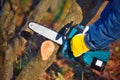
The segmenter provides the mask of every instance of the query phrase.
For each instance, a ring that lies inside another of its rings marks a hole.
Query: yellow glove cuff
[[[84,39],[85,35],[83,34],[79,34],[81,35],[75,35],[72,39],[70,43],[71,43],[71,49],[73,53],[74,57],[77,57],[86,52],[90,50],[89,49],[86,45],[84,41]]]

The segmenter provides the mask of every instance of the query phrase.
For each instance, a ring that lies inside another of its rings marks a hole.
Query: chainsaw
[[[71,38],[75,35],[79,33],[84,33],[88,31],[89,27],[84,28],[83,26],[75,25],[77,26],[73,27],[72,26],[73,21],[72,21],[64,26],[59,32],[57,32],[51,29],[47,28],[47,27],[35,22],[32,22],[32,21],[28,23],[28,27],[35,32],[54,42],[63,47],[62,52],[65,56],[67,54],[67,57],[70,57],[71,59],[75,59],[75,56],[74,58],[72,54],[69,53],[72,53],[71,49],[69,48],[68,47],[66,51],[66,47],[70,46],[69,41],[70,43]],[[91,68],[92,68],[101,72],[103,71],[106,65],[110,55],[110,52],[108,51],[103,51],[100,50],[96,51],[89,51],[85,53],[84,53],[83,57],[85,64],[91,66]],[[71,55],[68,56],[68,54],[69,54]]]

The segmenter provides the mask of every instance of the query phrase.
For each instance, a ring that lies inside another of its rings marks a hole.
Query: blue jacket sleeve
[[[109,49],[109,44],[114,41],[120,38],[120,0],[110,0],[108,4],[105,8],[101,14],[100,18],[94,23],[95,24],[90,25],[90,28],[88,32],[86,33],[85,38],[85,42],[88,47],[92,50],[100,49],[104,50],[102,49]]]

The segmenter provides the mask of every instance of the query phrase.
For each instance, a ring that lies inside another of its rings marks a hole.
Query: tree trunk
[[[0,23],[0,31],[1,29],[0,33],[1,32],[0,36],[1,34],[0,40],[1,40],[0,42],[2,42],[2,44],[0,44],[1,48],[0,51],[1,51],[0,55],[1,54],[5,55],[3,57],[4,60],[1,61],[4,62],[2,65],[0,72],[0,79],[3,80],[10,80],[12,78],[13,70],[13,62],[17,51],[13,48],[17,46],[15,45],[19,45],[19,41],[17,41],[18,39],[15,41],[14,40],[9,43],[9,41],[13,36],[15,37],[16,35],[13,35],[15,30],[15,12],[14,14],[15,9],[11,7],[13,6],[9,4],[11,3],[8,1],[7,2],[6,0],[5,5],[3,8],[2,15],[0,19],[1,20]],[[19,1],[15,1],[16,5]],[[18,42],[18,44],[14,44],[17,42]]]
[[[22,71],[19,75],[16,80],[32,80],[30,79],[35,80],[37,80],[40,75],[42,76],[46,69],[52,64],[56,57],[56,54],[58,49],[58,45],[54,45],[54,47],[57,47],[52,51],[52,55],[47,59],[44,59],[46,58],[40,55],[42,52],[45,52],[43,51],[41,52],[41,50],[39,50],[40,52],[38,52],[39,54],[27,64],[27,65]],[[47,50],[49,49],[45,48],[43,49]],[[49,52],[45,53],[43,54],[48,54]],[[48,47],[52,47],[50,46],[48,46]],[[51,43],[53,44],[55,43]],[[46,46],[48,45],[44,45]],[[53,47],[53,45],[52,46]]]

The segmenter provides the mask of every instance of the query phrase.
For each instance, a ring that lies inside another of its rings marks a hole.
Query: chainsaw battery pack
[[[100,72],[104,72],[102,71],[104,70],[107,63],[107,62],[101,60],[96,58],[93,58],[92,62],[91,63],[91,68],[92,68]]]

